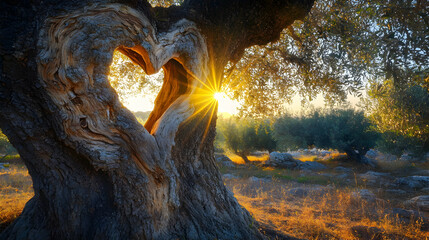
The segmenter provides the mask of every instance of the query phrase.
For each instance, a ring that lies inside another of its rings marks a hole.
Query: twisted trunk
[[[248,156],[248,153],[240,152],[235,153],[242,158],[246,164],[250,163],[250,161],[247,156]]]
[[[348,148],[343,151],[347,154],[347,157],[353,161],[354,161],[361,164],[367,165],[371,167],[377,167],[377,163],[372,160],[366,157],[365,154],[366,154],[368,150],[367,149],[363,149],[359,151],[355,151],[357,150],[350,148]]]
[[[210,86],[220,86],[223,69],[228,60],[236,58],[248,45],[274,40],[263,35],[255,37],[253,42],[241,39],[236,43],[220,44],[218,35],[213,34],[218,23],[212,14],[223,9],[232,10],[224,1],[185,1],[183,8],[153,9],[145,2],[133,1],[126,3],[55,2],[45,0],[44,5],[1,2],[2,22],[9,23],[1,31],[0,126],[19,152],[32,177],[35,195],[27,204],[19,218],[0,235],[1,239],[239,239],[263,239],[247,211],[242,208],[224,185],[215,163],[213,151],[217,106],[212,95],[217,89]],[[155,107],[145,126],[140,125],[130,111],[123,107],[107,79],[114,49],[121,51],[151,75],[164,67],[165,76],[164,84],[156,100]],[[276,19],[277,25],[286,25],[307,12],[312,2],[291,1],[284,8],[301,10],[288,16]],[[154,17],[166,15],[171,18],[159,21]],[[207,7],[214,7],[214,12],[204,12]],[[237,0],[238,7],[246,3]],[[194,13],[202,9],[201,15]]]

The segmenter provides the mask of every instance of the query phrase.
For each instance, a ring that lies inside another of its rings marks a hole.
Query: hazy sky
[[[155,96],[146,96],[143,94],[139,94],[141,95],[134,96],[127,99],[123,102],[124,106],[131,110],[132,111],[136,112],[137,111],[150,111],[153,109]],[[223,97],[223,98],[219,100],[219,112],[227,112],[231,114],[235,114],[238,113],[237,107],[238,108],[239,107],[239,103],[228,98],[224,96]]]
[[[139,111],[151,111],[154,106],[153,101],[154,103],[155,96],[146,96],[143,94],[139,94],[141,95],[134,96],[127,99],[123,102],[124,106],[134,112]],[[225,112],[230,114],[234,114],[238,113],[238,109],[240,105],[237,101],[232,100],[223,95],[223,98],[219,100],[219,113],[223,113]],[[293,99],[292,103],[286,105],[286,111],[294,113],[299,113],[303,107],[301,104],[300,96],[296,95]],[[316,99],[309,103],[315,107],[325,107],[325,102],[323,97],[320,93]],[[349,95],[348,100],[351,106],[355,106],[359,102],[359,98]]]

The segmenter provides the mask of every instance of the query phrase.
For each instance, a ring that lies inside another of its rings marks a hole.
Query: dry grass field
[[[267,156],[255,156],[249,158],[255,165],[238,165],[233,168],[219,167],[223,174],[225,185],[233,192],[239,203],[249,211],[257,222],[265,229],[271,229],[278,233],[300,239],[420,239],[429,239],[429,225],[417,217],[404,218],[395,213],[395,209],[404,209],[403,202],[412,195],[399,196],[385,193],[381,188],[372,188],[356,178],[348,182],[334,179],[327,174],[330,170],[318,175],[307,175],[299,171],[257,166],[258,162],[267,160]],[[33,195],[31,178],[22,163],[16,164],[12,163],[4,170],[0,170],[0,232],[18,216],[26,203]],[[372,201],[355,196],[361,189],[368,189],[376,195],[376,199]],[[311,161],[316,158],[309,156],[301,159]],[[334,161],[326,163],[335,167],[338,163]],[[420,193],[412,192],[413,196]],[[240,160],[232,157],[236,162]],[[362,169],[363,173],[368,169]],[[399,168],[404,166],[398,164]]]
[[[254,161],[255,165],[246,166],[241,163],[234,168],[226,167],[220,167],[226,185],[234,194],[240,204],[248,210],[264,229],[273,229],[280,233],[300,239],[390,239],[429,239],[429,229],[428,214],[404,205],[405,201],[413,197],[428,194],[427,189],[419,190],[406,190],[398,193],[392,192],[370,179],[361,178],[366,172],[377,171],[387,175],[393,179],[417,174],[422,170],[428,172],[429,166],[428,162],[418,165],[407,165],[402,161],[377,161],[380,167],[376,170],[347,161],[345,154],[333,153],[321,160],[316,156],[307,155],[297,156],[296,159],[303,161],[312,161],[319,160],[329,168],[320,172],[280,169],[258,165],[257,161],[264,162],[268,156],[261,156],[250,158]],[[336,178],[343,174],[334,171],[339,166],[351,170],[347,177]],[[372,195],[367,199],[365,194],[368,190]],[[235,163],[240,163],[234,156],[230,156]],[[364,193],[361,197],[360,192]]]
[[[0,171],[0,232],[15,219],[19,216],[27,201],[34,195],[32,185],[32,181],[29,175],[27,169],[23,165],[19,164],[10,164],[7,168],[7,170]]]
[[[361,199],[354,199],[353,194],[354,189],[338,189],[333,186],[322,187],[276,180],[271,181],[242,179],[226,179],[225,183],[233,192],[239,203],[253,215],[256,221],[260,222],[263,226],[297,238],[308,239],[429,239],[429,233],[422,230],[422,220],[414,219],[408,222],[403,221],[396,215],[386,213],[394,207],[393,203],[379,199],[373,203],[369,203]]]

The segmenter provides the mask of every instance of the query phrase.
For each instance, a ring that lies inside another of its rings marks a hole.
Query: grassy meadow
[[[26,203],[34,194],[32,186],[32,181],[27,169],[18,156],[10,156],[2,160],[3,165],[5,169],[0,171],[0,232],[20,215]]]
[[[324,163],[329,167],[324,172],[314,173],[268,167],[264,167],[260,164],[269,159],[268,154],[262,154],[258,156],[249,156],[250,164],[242,164],[239,157],[232,155],[228,156],[237,163],[234,167],[219,166],[220,170],[223,175],[225,185],[233,192],[239,203],[251,213],[256,222],[269,239],[417,239],[429,239],[429,224],[418,217],[413,217],[406,219],[395,213],[394,209],[405,209],[403,202],[411,197],[425,193],[413,191],[402,194],[389,193],[379,187],[374,187],[357,176],[368,171],[367,167],[356,165],[352,163],[341,161],[342,154],[333,153]],[[18,217],[27,202],[33,195],[31,179],[25,167],[18,158],[10,158],[5,161],[10,163],[6,168],[0,171],[0,231],[4,230],[12,221]],[[429,169],[429,164],[414,166],[405,171],[401,164],[386,164],[389,168],[381,170],[386,173],[404,176],[409,172],[421,169]],[[340,165],[354,170],[346,180],[333,177],[334,172],[333,168]],[[370,202],[355,196],[355,192],[366,188],[375,194],[375,201]],[[316,156],[306,155],[297,157],[303,161],[310,161],[319,160]]]

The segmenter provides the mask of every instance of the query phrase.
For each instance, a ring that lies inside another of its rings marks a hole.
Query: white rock
[[[370,149],[366,154],[367,157],[373,159],[375,159],[379,154],[379,152],[373,149]]]
[[[281,153],[277,152],[273,152],[271,153],[270,154],[270,161],[280,162],[287,161],[294,161],[294,159],[292,155],[288,153]]]

